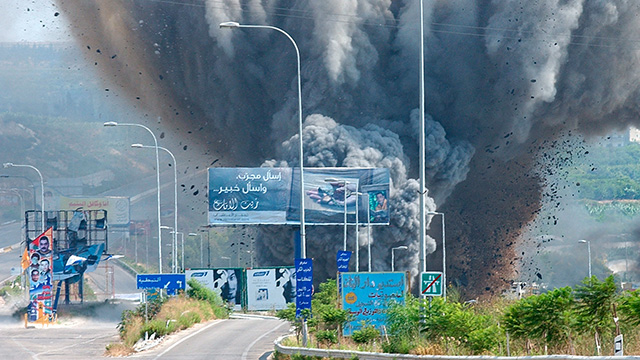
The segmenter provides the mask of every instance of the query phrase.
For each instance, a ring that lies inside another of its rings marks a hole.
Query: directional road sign
[[[443,296],[442,285],[442,272],[421,272],[421,294],[425,296]]]
[[[165,289],[170,290],[185,289],[185,274],[138,274],[136,278],[137,280],[137,289]]]

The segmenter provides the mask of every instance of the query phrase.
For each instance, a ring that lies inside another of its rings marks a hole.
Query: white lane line
[[[173,344],[164,351],[156,356],[154,359],[158,359],[159,358],[176,346],[184,341],[197,334],[213,326],[214,325],[219,324],[223,321],[216,321],[195,332],[181,339],[175,343]]]
[[[286,324],[288,324],[285,322],[281,322],[280,324],[268,332],[265,333],[261,336],[256,339],[250,344],[249,344],[245,350],[242,355],[242,360],[247,360],[248,353],[251,348],[260,340],[267,335],[273,332],[281,327]]]

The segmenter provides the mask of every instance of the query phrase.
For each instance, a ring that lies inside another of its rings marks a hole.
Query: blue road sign
[[[306,309],[311,309],[311,301],[313,290],[313,283],[312,258],[295,258],[295,267],[297,283],[296,286],[296,318],[301,317],[301,310]]]
[[[349,270],[349,263],[351,255],[351,251],[345,251],[341,250],[337,252],[337,268],[339,272],[348,272]]]
[[[184,274],[138,274],[136,278],[137,280],[137,289],[162,289],[173,290],[184,289],[186,283]]]

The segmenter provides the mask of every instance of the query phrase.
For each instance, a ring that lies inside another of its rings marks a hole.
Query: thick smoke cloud
[[[388,270],[389,246],[406,243],[412,249],[401,256],[406,268],[417,269],[418,228],[418,119],[419,1],[343,0],[302,2],[218,0],[169,2],[98,0],[57,0],[74,26],[78,42],[101,71],[103,78],[176,139],[188,139],[199,152],[225,166],[252,166],[297,163],[297,90],[295,54],[289,40],[276,31],[261,29],[219,29],[218,24],[225,21],[278,26],[292,35],[301,50],[305,161],[306,166],[388,166],[392,175],[392,225],[385,229],[375,228],[374,243],[374,270]],[[640,4],[622,0],[585,1],[425,0],[426,73],[428,209],[446,212],[450,279],[470,295],[499,290],[514,274],[512,270],[518,259],[513,245],[540,208],[543,183],[535,168],[541,143],[568,129],[590,135],[637,123],[638,62],[635,38],[638,32]],[[290,243],[282,245],[282,238],[291,238],[291,228],[268,227],[258,234],[263,263],[290,261]],[[331,254],[339,245],[330,240],[340,237],[340,229],[314,227],[308,230],[309,254]],[[333,272],[331,257],[317,259],[322,276]],[[439,259],[435,256],[428,267],[437,269]],[[366,245],[366,235],[361,234],[360,244]]]

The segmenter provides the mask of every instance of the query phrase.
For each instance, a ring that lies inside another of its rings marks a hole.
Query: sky
[[[0,34],[0,42],[52,42],[67,41],[71,40],[71,36],[67,29],[66,22],[58,9],[51,1],[41,0],[3,0],[0,4],[0,13],[3,14],[3,30]]]

